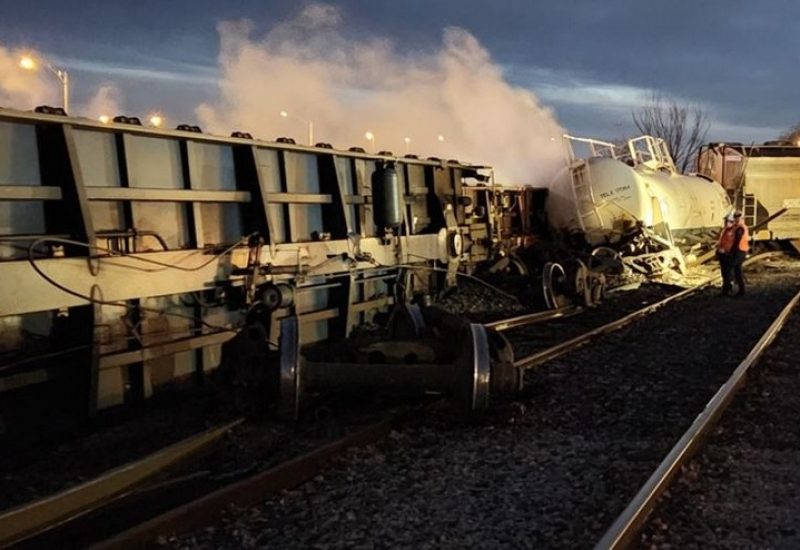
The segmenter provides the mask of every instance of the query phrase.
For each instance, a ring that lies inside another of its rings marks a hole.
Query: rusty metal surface
[[[341,439],[331,443],[244,480],[237,482],[198,499],[178,507],[149,521],[95,545],[91,548],[100,549],[140,548],[158,536],[177,534],[201,527],[218,519],[225,508],[231,505],[246,507],[261,501],[265,496],[297,486],[315,476],[326,463],[348,448],[370,444],[382,439],[391,431],[394,419],[387,418],[350,434]]]
[[[632,545],[636,536],[643,526],[650,511],[684,464],[703,443],[706,437],[722,415],[739,389],[744,384],[748,371],[757,361],[773,341],[800,300],[799,291],[780,313],[752,349],[744,360],[739,364],[730,377],[710,400],[702,412],[675,445],[628,505],[596,545],[595,549],[626,548]]]
[[[30,536],[44,531],[98,507],[151,476],[171,466],[210,445],[235,426],[241,423],[242,418],[183,440],[135,462],[124,465],[88,482],[29,504],[12,509],[0,515],[0,548],[23,540]]]

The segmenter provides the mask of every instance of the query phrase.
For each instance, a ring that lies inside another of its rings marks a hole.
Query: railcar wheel
[[[279,341],[280,353],[280,406],[279,413],[284,419],[294,420],[298,419],[302,388],[301,380],[303,359],[300,350],[299,325],[297,316],[291,316],[281,320]]]
[[[605,295],[605,283],[604,279],[598,278],[594,278],[591,288],[592,302],[594,306],[601,304],[604,299]]]
[[[605,273],[619,274],[623,273],[625,268],[621,257],[619,253],[610,247],[601,246],[596,248],[592,251],[589,267],[592,271],[599,271]]]
[[[458,383],[460,397],[463,403],[472,411],[484,410],[489,407],[491,372],[491,360],[488,334],[485,327],[481,324],[471,323],[465,329],[463,352],[458,359],[457,370],[460,379]]]
[[[560,264],[553,262],[548,262],[543,269],[543,274],[542,287],[545,304],[548,309],[555,309],[564,305],[567,301],[564,295],[564,288],[566,280],[566,274],[564,269]]]

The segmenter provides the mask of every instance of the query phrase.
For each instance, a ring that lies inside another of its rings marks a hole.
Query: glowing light
[[[404,141],[406,144],[410,144],[411,140],[411,138],[410,137],[406,137],[405,136]]]
[[[376,148],[376,138],[375,134],[371,131],[368,130],[364,135],[365,138],[371,142],[371,146],[373,150]]]
[[[69,112],[69,76],[66,70],[54,67],[48,62],[46,60],[38,59],[38,61],[29,55],[26,55],[20,58],[19,65],[22,68],[26,70],[37,70],[40,63],[44,67],[51,73],[58,78],[62,86],[63,105],[64,111]]]
[[[28,70],[32,70],[36,69],[37,64],[33,58],[29,56],[23,56],[19,62],[19,66],[24,69]]]
[[[99,121],[104,124],[108,124],[111,120],[111,118],[107,115],[103,115],[99,116]]]
[[[295,114],[291,114],[287,111],[283,110],[279,112],[281,117],[286,118],[291,117],[303,123],[307,124],[308,128],[308,142],[309,146],[314,146],[314,132],[313,121],[299,116]]]
[[[439,135],[438,134],[437,139],[439,142],[443,142],[445,141],[445,137],[443,135]]]
[[[162,125],[164,121],[163,117],[158,114],[154,114],[150,116],[149,121],[152,126],[157,128],[161,126]]]

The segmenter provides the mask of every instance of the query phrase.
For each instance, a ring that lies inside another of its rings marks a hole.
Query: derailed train
[[[723,187],[707,176],[678,174],[664,141],[647,135],[629,140],[621,146],[602,141],[565,136],[568,163],[551,184],[547,212],[552,226],[568,232],[579,232],[592,246],[609,245],[625,252],[624,260],[629,267],[644,274],[656,274],[672,269],[684,271],[684,252],[699,244],[712,242],[719,230],[722,218],[731,211],[731,202]],[[584,156],[575,156],[574,144],[582,145],[589,152]]]
[[[241,385],[265,396],[273,385],[284,416],[295,417],[305,393],[331,387],[399,385],[458,393],[470,409],[486,408],[491,394],[514,390],[522,380],[504,341],[484,328],[425,304],[460,277],[507,270],[536,281],[543,308],[561,304],[565,295],[590,305],[603,295],[604,276],[587,268],[593,247],[555,247],[545,221],[546,189],[495,185],[491,168],[454,161],[338,150],[325,143],[305,148],[285,139],[267,143],[238,132],[227,138],[202,134],[196,126],[165,130],[141,127],[134,118],[118,117],[111,125],[50,113],[0,110],[0,277],[7,291],[0,293],[0,421],[8,432],[40,412],[46,419],[87,416],[103,408],[139,402],[174,380],[192,376],[198,379],[231,362]],[[639,225],[652,233],[654,220]],[[581,182],[572,177],[569,184],[579,190]]]

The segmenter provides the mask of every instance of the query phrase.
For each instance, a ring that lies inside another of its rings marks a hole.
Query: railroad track
[[[230,504],[245,506],[265,496],[298,485],[314,475],[327,462],[349,447],[369,444],[387,435],[395,423],[400,421],[403,413],[397,413],[352,429],[347,435],[315,446],[311,451],[302,453],[254,475],[250,471],[230,473],[227,481],[208,480],[208,472],[198,468],[190,461],[198,454],[218,443],[222,436],[245,421],[240,419],[205,431],[138,460],[114,469],[87,482],[58,493],[12,509],[0,514],[0,548],[19,546],[27,548],[79,548],[95,545],[111,548],[130,545],[135,546],[149,539],[152,531],[158,534],[174,525],[186,529],[208,520],[215,511]],[[171,470],[175,473],[151,483],[147,480]]]
[[[203,529],[173,543],[177,545],[235,546],[254,543],[278,547],[350,546],[379,541],[388,546],[496,546],[573,547],[594,545],[627,502],[698,412],[796,291],[796,275],[766,274],[755,282],[756,290],[744,299],[722,299],[710,288],[696,290],[690,300],[674,299],[656,314],[615,333],[601,332],[605,337],[528,372],[529,391],[518,404],[520,413],[470,426],[411,426],[401,432],[384,451],[358,450],[307,485],[216,523],[214,530]],[[745,331],[719,349],[710,320],[746,310],[751,314]]]
[[[338,453],[350,447],[375,442],[387,434],[392,424],[392,420],[382,420],[342,439],[319,448],[299,458],[277,466],[267,471],[220,488],[189,503],[182,503],[174,509],[107,540],[101,546],[107,547],[134,546],[162,535],[190,530],[218,518],[222,509],[231,504],[248,506],[256,503],[272,492],[293,487],[314,476],[325,463]],[[602,326],[592,328],[581,336],[571,338],[520,360],[527,368],[538,365],[571,351],[602,334],[607,334],[657,310],[672,301],[676,301],[699,290],[702,286],[673,294],[663,300],[648,305]],[[518,317],[493,323],[495,329],[506,330],[538,324],[558,318],[574,315],[579,311],[573,309]],[[53,524],[44,526],[40,533],[52,532]],[[102,502],[98,501],[97,506],[89,509],[93,513],[103,507]],[[45,535],[37,540],[53,542],[52,536]]]
[[[659,500],[673,485],[679,476],[682,468],[686,467],[691,459],[705,444],[733,401],[736,394],[742,390],[746,383],[749,374],[773,343],[791,315],[796,315],[797,307],[800,302],[800,292],[798,292],[781,311],[748,354],[709,401],[702,412],[667,454],[652,474],[597,544],[595,549],[611,549],[626,548],[635,544],[639,535],[646,525],[651,513]]]
[[[645,307],[636,307],[636,302],[627,301],[617,305],[611,312],[607,308],[587,311],[580,307],[567,308],[500,321],[485,326],[496,329],[495,325],[503,330],[522,329],[538,323],[548,322],[543,331],[531,330],[520,330],[509,338],[515,350],[515,355],[523,355],[515,359],[515,366],[522,369],[530,369],[570,352],[600,336],[616,331],[657,311],[672,302],[682,300],[720,280],[717,275],[702,280],[693,286],[683,289],[666,285],[653,285],[645,299]],[[747,267],[783,256],[781,252],[767,252],[749,258],[743,266]],[[581,317],[566,322],[562,320],[585,312]],[[532,322],[511,322],[517,319],[524,320],[530,317]],[[639,294],[633,296],[639,299]]]

